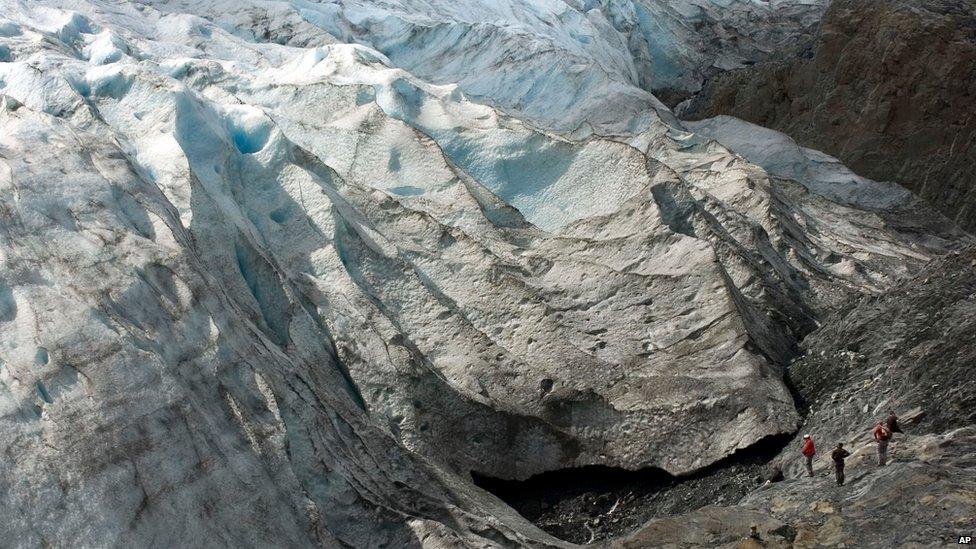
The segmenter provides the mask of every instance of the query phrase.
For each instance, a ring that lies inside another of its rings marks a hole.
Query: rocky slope
[[[915,277],[882,296],[865,297],[851,304],[851,312],[825,326],[805,339],[806,355],[789,367],[789,375],[809,410],[804,429],[822,432],[833,440],[855,443],[867,439],[867,429],[892,409],[912,417],[912,431],[946,432],[976,424],[976,410],[970,397],[976,382],[970,373],[976,359],[972,336],[976,333],[976,250],[970,248],[930,264]]]
[[[969,231],[976,229],[976,145],[976,110],[976,3],[971,0],[938,1],[930,0],[834,0],[824,18],[811,57],[789,59],[722,74],[711,80],[697,97],[677,110],[680,116],[695,119],[727,114],[787,133],[803,145],[832,154],[860,174],[878,180],[894,181],[914,191]]]
[[[901,188],[859,180],[830,158],[801,150],[779,132],[762,133],[762,142],[784,155],[756,155],[738,135],[761,133],[727,118],[685,128],[655,100],[637,112],[617,111],[612,124],[636,130],[612,136],[559,134],[505,108],[504,65],[487,72],[499,80],[485,103],[471,101],[462,85],[427,83],[371,47],[344,43],[330,32],[346,21],[324,3],[311,15],[289,3],[205,2],[118,3],[2,0],[0,83],[0,316],[0,503],[5,538],[33,545],[531,546],[561,545],[469,481],[471,470],[508,480],[586,464],[694,475],[769,437],[794,433],[801,418],[782,376],[804,335],[857,296],[883,293],[933,260],[972,241],[947,220]],[[472,67],[496,58],[491,47],[468,50]],[[514,67],[545,88],[545,78],[515,62]],[[553,1],[543,12],[561,14],[572,5]],[[615,82],[593,87],[612,95]]]

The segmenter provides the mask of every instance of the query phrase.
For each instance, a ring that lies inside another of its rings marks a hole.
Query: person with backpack
[[[892,434],[891,431],[883,421],[879,421],[872,432],[874,439],[878,445],[878,466],[886,466],[888,444]]]
[[[890,411],[889,415],[886,420],[886,425],[892,434],[897,433],[901,433],[903,432],[898,423],[898,417],[894,411]]]
[[[891,433],[891,438],[889,452],[890,455],[893,459],[897,451],[898,445],[895,444],[894,435],[896,433],[903,433],[898,422],[898,417],[894,411],[890,411],[885,423],[888,429]]]
[[[843,443],[838,443],[836,447],[832,452],[831,455],[835,468],[836,481],[838,486],[844,485],[845,479],[845,475],[844,471],[845,465],[845,458],[850,456],[850,453],[843,447]]]
[[[814,477],[813,466],[813,459],[816,453],[814,442],[810,434],[804,434],[803,439],[804,441],[801,453],[805,458],[806,469],[810,477]]]

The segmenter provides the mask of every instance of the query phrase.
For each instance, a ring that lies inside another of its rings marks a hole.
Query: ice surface
[[[728,116],[720,116],[715,118],[694,122],[684,122],[687,128],[704,137],[717,140],[748,160],[761,166],[774,175],[799,182],[813,192],[839,203],[870,209],[896,208],[912,201],[912,193],[895,184],[873,181],[855,174],[836,159],[821,152],[798,146],[791,138],[777,131],[765,128]]]
[[[559,0],[403,0],[378,2],[359,0],[316,2],[296,0],[277,3],[277,11],[265,17],[285,20],[290,14],[343,42],[359,43],[383,53],[392,63],[434,83],[456,83],[470,97],[494,105],[544,127],[584,135],[595,130],[608,133],[628,132],[647,124],[647,110],[667,111],[647,90],[667,89],[697,90],[703,78],[715,72],[713,66],[727,69],[762,60],[778,48],[788,47],[797,36],[811,30],[828,2],[822,0],[760,2],[755,0],[629,0],[570,2]],[[213,0],[206,2],[173,1],[159,6],[161,10],[195,13],[214,20],[223,27],[238,28],[256,20],[254,5],[228,0]],[[275,39],[283,44],[293,38],[285,33]],[[273,20],[262,25],[280,28]]]
[[[855,179],[827,159],[732,120],[691,132],[641,88],[633,38],[593,2],[328,3],[242,1],[125,3],[0,0],[9,61],[0,63],[0,447],[0,515],[0,533],[29,545],[429,546],[559,544],[469,484],[469,470],[519,479],[544,470],[593,464],[692,473],[770,435],[793,431],[799,418],[780,375],[800,336],[851,296],[883,290],[962,238],[952,226],[892,188]],[[717,6],[681,3],[679,17],[702,17]],[[557,132],[563,121],[572,131],[588,124],[617,132]],[[412,71],[422,58],[431,58],[431,79]]]

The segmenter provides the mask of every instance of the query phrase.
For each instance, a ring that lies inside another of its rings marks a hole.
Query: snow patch
[[[85,47],[84,52],[86,56],[92,64],[101,65],[118,62],[128,54],[128,47],[123,40],[110,31],[106,30],[97,35],[94,41]]]
[[[90,35],[96,32],[95,28],[87,17],[77,12],[45,7],[37,7],[34,12],[37,27],[53,34],[62,42],[68,45],[74,45],[84,41],[83,35]]]
[[[90,95],[97,97],[106,97],[118,99],[127,93],[133,79],[131,75],[126,73],[122,67],[114,66],[106,66],[104,67],[96,67],[87,72],[86,77],[87,85]]]

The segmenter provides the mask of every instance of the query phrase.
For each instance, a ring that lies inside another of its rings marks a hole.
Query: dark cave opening
[[[685,513],[711,504],[730,505],[761,485],[774,459],[793,438],[793,434],[782,434],[767,437],[695,473],[677,477],[657,468],[634,470],[597,465],[563,469],[542,473],[521,481],[495,478],[472,471],[471,476],[476,485],[496,496],[543,530],[560,539],[581,544],[613,538],[632,532],[651,519]]]

